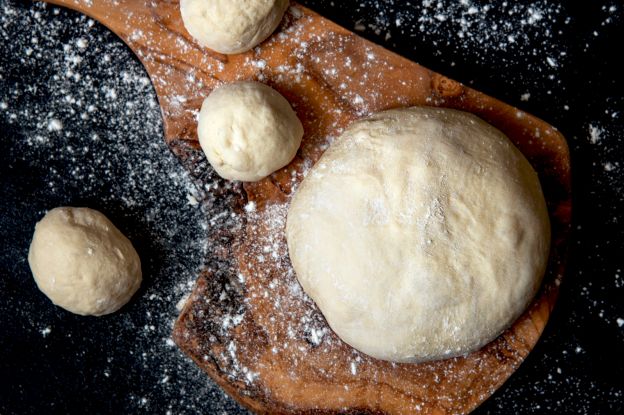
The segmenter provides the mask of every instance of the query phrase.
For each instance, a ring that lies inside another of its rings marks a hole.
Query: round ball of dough
[[[301,143],[303,132],[302,124],[286,99],[274,89],[257,82],[239,82],[222,86],[211,93],[204,101],[199,115],[198,132],[200,144],[210,163],[221,177],[232,180],[256,181],[265,177],[288,164],[294,157]]]
[[[383,112],[353,124],[330,147],[307,175],[294,197],[288,213],[287,237],[290,256],[298,279],[305,291],[316,303],[337,335],[358,350],[380,359],[399,362],[420,362],[458,356],[478,349],[495,338],[522,314],[537,291],[546,268],[550,242],[550,229],[546,206],[537,175],[524,157],[502,133],[475,116],[455,110],[416,107]]]
[[[139,288],[142,278],[140,259],[130,241],[100,212],[86,208],[60,207],[48,212],[41,221],[36,224],[34,235],[30,247],[28,259],[34,278],[40,290],[50,298],[53,303],[76,314],[99,316],[115,312],[129,301],[132,296]]]
[[[289,5],[289,0],[180,0],[180,7],[182,18],[185,26],[189,33],[202,45],[221,53],[228,54],[242,53],[251,49],[269,37],[277,27]]]

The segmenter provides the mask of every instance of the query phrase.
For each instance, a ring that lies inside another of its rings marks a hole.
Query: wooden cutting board
[[[277,33],[254,51],[228,57],[200,47],[183,28],[177,1],[119,0],[53,0],[49,1],[83,12],[107,26],[128,44],[144,64],[155,87],[163,114],[165,139],[201,187],[208,183],[209,169],[197,144],[196,115],[204,98],[218,85],[231,81],[255,79],[271,85],[291,101],[305,127],[303,146],[294,162],[271,177],[256,183],[212,186],[202,203],[221,204],[232,210],[231,226],[210,231],[210,251],[191,297],[175,325],[174,338],[180,347],[236,400],[258,413],[336,413],[449,414],[468,413],[486,399],[513,373],[536,344],[554,305],[564,268],[571,213],[570,159],[566,141],[555,128],[528,114],[431,71],[367,41],[294,2]],[[285,243],[284,226],[288,202],[293,188],[342,129],[355,119],[379,110],[413,105],[445,106],[472,112],[505,132],[529,160],[539,174],[548,204],[553,230],[553,240],[549,268],[541,291],[523,316],[505,333],[481,350],[464,357],[422,364],[395,364],[375,360],[346,346],[333,334],[312,302],[301,292],[289,262]]]

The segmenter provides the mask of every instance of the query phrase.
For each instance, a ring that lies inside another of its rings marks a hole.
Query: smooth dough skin
[[[200,144],[210,163],[221,177],[232,180],[257,181],[285,166],[295,157],[303,136],[303,126],[287,100],[275,90],[259,82],[238,82],[220,87],[214,91],[205,99],[199,115],[198,132]]]
[[[495,338],[521,315],[537,292],[546,268],[550,243],[550,224],[538,177],[528,162],[503,133],[473,115],[455,110],[414,107],[379,113],[353,124],[330,147],[307,175],[292,200],[287,219],[287,237],[290,257],[298,279],[307,294],[314,300],[337,335],[353,347],[375,358],[398,362],[420,362],[458,356],[478,349]]]
[[[100,212],[86,208],[59,207],[48,212],[41,221],[37,223],[31,244],[28,259],[34,278],[40,290],[50,298],[53,303],[75,314],[99,316],[115,312],[130,300],[139,287],[142,279],[140,259],[130,241]]]
[[[182,18],[185,26],[189,33],[202,45],[221,53],[228,54],[236,54],[250,50],[270,36],[277,27],[289,5],[289,0],[180,0],[180,7]]]

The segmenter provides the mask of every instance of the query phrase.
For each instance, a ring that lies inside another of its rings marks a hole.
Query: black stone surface
[[[231,414],[245,413],[170,344],[169,333],[176,314],[175,303],[188,291],[201,262],[204,230],[200,210],[186,202],[195,191],[162,140],[162,123],[153,90],[140,63],[124,44],[104,27],[76,13],[36,3],[0,0],[0,294],[0,414],[95,413]],[[624,412],[624,91],[623,81],[624,3],[617,1],[472,1],[308,0],[301,2],[347,28],[359,30],[366,37],[428,67],[506,101],[557,126],[568,139],[572,151],[574,186],[574,231],[570,262],[555,311],[538,346],[511,379],[475,412],[479,414],[620,414]],[[52,305],[37,289],[25,260],[34,224],[48,208],[64,204],[88,206],[102,210],[131,238],[144,260],[145,282],[135,299],[120,312],[100,319],[74,316]]]

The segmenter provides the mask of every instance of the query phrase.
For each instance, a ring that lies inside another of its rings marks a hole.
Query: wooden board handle
[[[253,52],[231,56],[223,55],[202,47],[187,33],[181,19],[178,0],[149,1],[145,0],[45,0],[46,2],[76,10],[102,23],[123,40],[132,50],[143,64],[155,88],[163,116],[165,138],[169,143],[175,139],[196,140],[195,118],[202,101],[217,84],[229,80],[232,71],[220,71],[216,69],[231,65],[238,65],[247,59]],[[248,78],[254,78],[254,71],[250,67],[248,73],[241,73],[238,69],[238,74]]]

